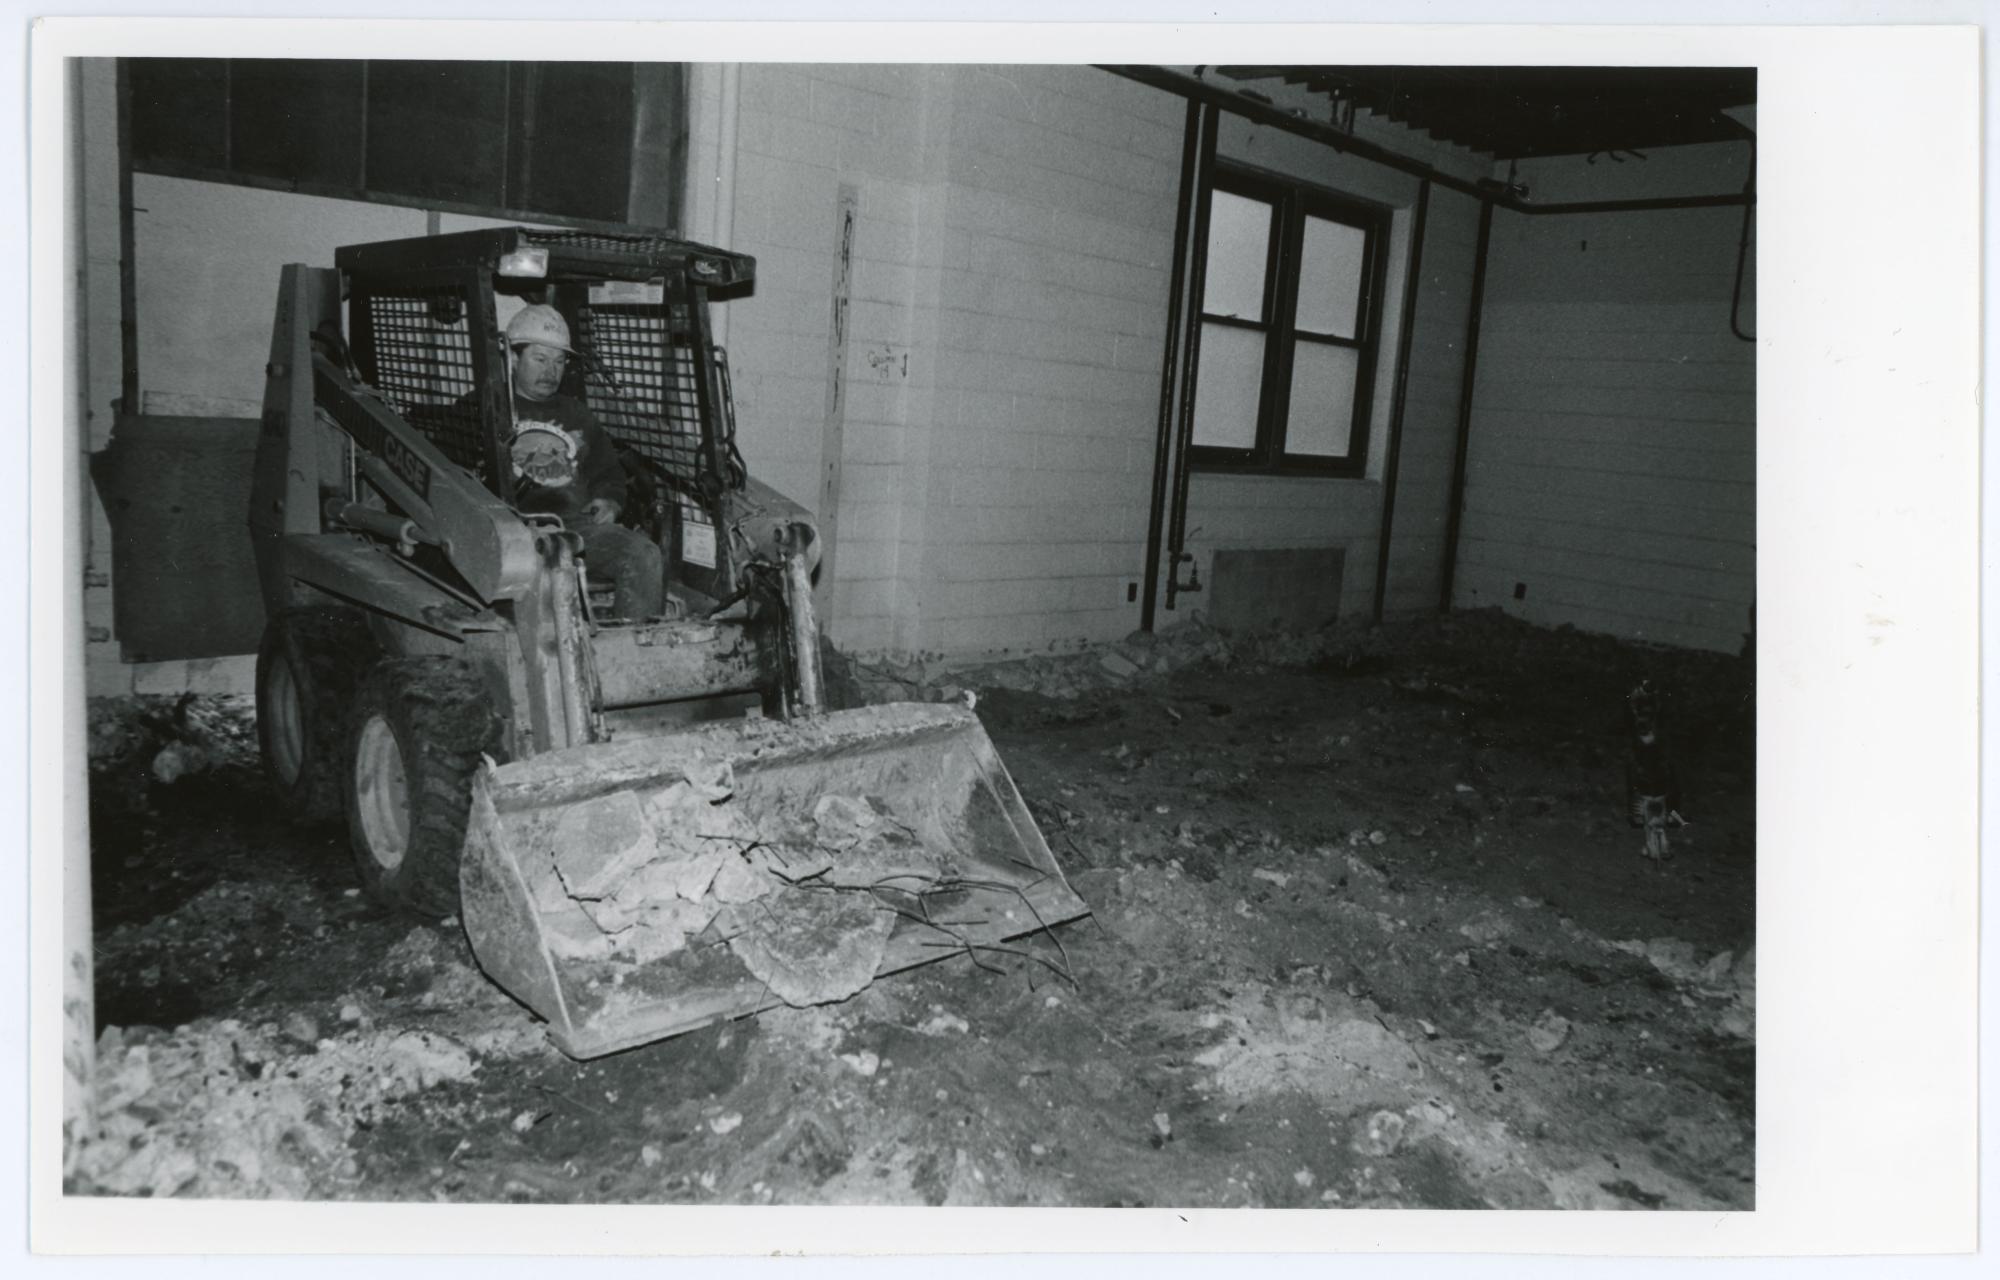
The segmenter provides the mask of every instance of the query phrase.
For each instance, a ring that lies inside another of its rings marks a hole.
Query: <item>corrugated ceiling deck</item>
[[[1653,147],[1749,138],[1747,129],[1724,115],[1722,110],[1756,102],[1755,68],[1335,66],[1221,66],[1213,72],[1253,91],[1261,80],[1296,85],[1327,95],[1337,107],[1348,104],[1424,131],[1441,140],[1505,159],[1642,150]]]

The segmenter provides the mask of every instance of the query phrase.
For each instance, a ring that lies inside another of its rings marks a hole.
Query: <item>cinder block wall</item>
[[[733,215],[718,217],[713,177],[721,168],[722,67],[705,64],[692,69],[690,237],[719,240],[758,259],[755,292],[727,305],[727,334],[737,405],[739,445],[752,472],[816,513],[831,536],[834,573],[822,586],[827,625],[843,647],[893,649],[916,613],[904,580],[908,472],[921,473],[922,432],[936,395],[936,276],[940,234],[933,212],[943,185],[932,117],[936,72],[924,67],[748,64],[739,69]],[[844,195],[854,213],[843,343],[833,332]],[[842,403],[830,400],[836,358],[844,375]],[[837,483],[838,510],[822,511],[830,478]]]
[[[1039,649],[1119,637],[1138,623],[1123,587],[1141,576],[1180,149],[1181,104],[1170,97],[1087,67],[750,66],[741,69],[731,246],[759,257],[759,282],[752,297],[731,304],[728,328],[738,396],[741,446],[750,468],[818,513],[828,464],[840,463],[829,624],[837,642],[856,650],[966,654]],[[696,68],[691,229],[715,224],[701,175],[720,170],[721,69]],[[844,187],[855,200],[856,218],[845,354],[846,403],[833,433],[828,407],[838,223]]]
[[[952,69],[938,344],[942,402],[934,422],[918,593],[924,619],[920,647],[954,653],[1045,648],[1116,638],[1137,627],[1139,604],[1125,600],[1125,584],[1142,576],[1181,142],[1182,104],[1153,90],[1088,67],[1007,66]]]
[[[1741,647],[1755,590],[1755,348],[1730,335],[1730,302],[1743,211],[1727,208],[1535,217],[1496,213],[1471,428],[1466,504],[1454,602],[1461,607],[1498,606],[1541,625],[1565,624],[1647,641],[1728,651]],[[1566,158],[1521,166],[1538,202],[1741,191],[1749,153],[1743,143],[1650,151],[1645,161]],[[1754,252],[1745,280],[1745,328],[1754,317]]]

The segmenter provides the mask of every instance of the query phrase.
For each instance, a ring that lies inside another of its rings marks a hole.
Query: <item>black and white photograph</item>
[[[61,1200],[375,1204],[1311,1211],[1477,1210],[1754,1216],[1764,1201],[1759,946],[1770,911],[1771,679],[1757,630],[1771,507],[1759,308],[1760,173],[1800,159],[1760,140],[1758,58],[1425,59],[1161,61],[816,57],[612,61],[514,40],[492,57],[381,44],[304,57],[191,46],[61,59],[64,399],[74,437],[73,844],[60,869],[62,1092]]]

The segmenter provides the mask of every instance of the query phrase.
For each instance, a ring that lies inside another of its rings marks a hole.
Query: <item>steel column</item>
[[[1177,211],[1173,246],[1169,306],[1166,329],[1144,575],[1141,629],[1150,632],[1154,626],[1165,511],[1175,426],[1174,395],[1179,350],[1182,342],[1182,303],[1188,275],[1186,259],[1190,221],[1196,186],[1202,108],[1191,99],[1187,105]]]
[[[1396,491],[1417,298],[1421,285],[1421,267],[1431,183],[1427,178],[1420,186],[1415,207],[1404,287],[1401,326],[1398,339],[1396,380],[1393,396],[1387,457],[1385,467],[1372,616],[1376,624],[1383,620]]]
[[[1473,281],[1465,334],[1461,389],[1452,479],[1447,509],[1447,521],[1439,606],[1440,612],[1449,612],[1452,605],[1468,461],[1470,428],[1483,307],[1483,296],[1488,264],[1494,203],[1483,200],[1477,236]]]
[[[1200,319],[1204,296],[1210,196],[1215,159],[1219,112],[1211,105],[1203,111],[1193,207],[1189,269],[1191,283],[1188,292],[1184,358],[1178,398],[1178,413],[1167,548],[1169,561],[1166,607],[1173,610],[1181,586],[1178,566],[1184,553],[1190,446],[1193,426],[1195,382],[1198,373],[1201,331]]]
[[[133,160],[131,136],[132,112],[129,61],[121,57],[116,66],[116,136],[118,171],[121,370],[121,391],[118,412],[135,416],[142,411],[140,386],[136,286]]]

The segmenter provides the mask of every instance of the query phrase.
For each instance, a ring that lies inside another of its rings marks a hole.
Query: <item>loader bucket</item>
[[[475,782],[461,877],[463,924],[487,975],[549,1023],[551,1039],[572,1058],[599,1056],[784,1003],[801,1006],[847,998],[882,974],[999,945],[1088,913],[1068,884],[978,719],[966,706],[895,703],[788,722],[750,720],[700,726],[672,735],[587,745],[480,770]]]

